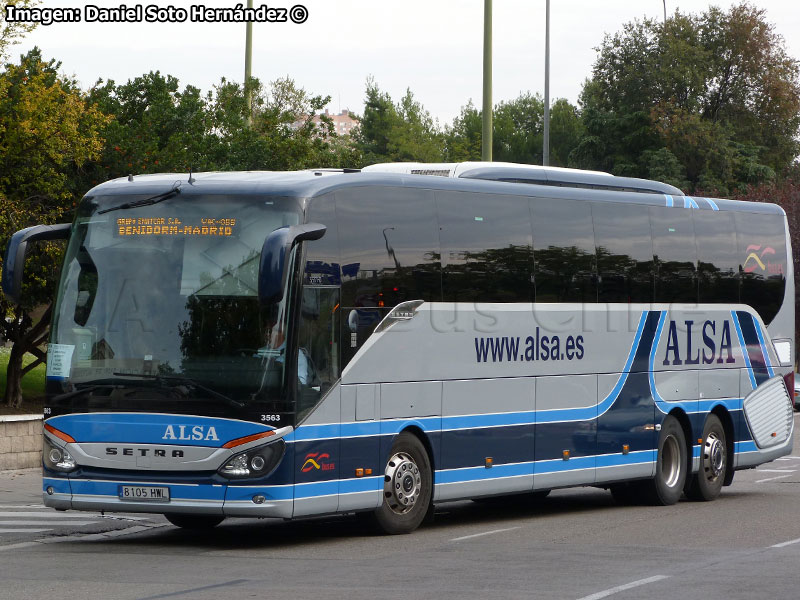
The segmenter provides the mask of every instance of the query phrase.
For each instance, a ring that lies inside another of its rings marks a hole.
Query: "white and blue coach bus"
[[[366,512],[389,534],[415,530],[438,502],[513,494],[542,495],[555,488],[582,486],[608,487],[618,500],[668,505],[682,497],[711,501],[736,473],[790,453],[793,433],[794,283],[786,216],[775,205],[689,197],[665,184],[586,172],[474,163],[465,165],[375,166],[362,172],[218,173],[129,177],[100,184],[82,198],[73,224],[34,227],[16,233],[7,246],[2,288],[11,300],[19,299],[27,245],[35,240],[68,239],[48,347],[43,464],[43,503],[57,509],[160,513],[180,527],[212,527],[227,517],[280,517]]]

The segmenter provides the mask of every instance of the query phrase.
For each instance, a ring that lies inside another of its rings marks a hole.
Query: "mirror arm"
[[[283,295],[289,275],[289,264],[292,250],[294,246],[303,241],[317,240],[324,236],[327,227],[316,222],[279,228],[269,234],[263,245],[259,268],[259,298],[262,304],[277,303],[283,299]],[[280,280],[276,275],[280,272]]]

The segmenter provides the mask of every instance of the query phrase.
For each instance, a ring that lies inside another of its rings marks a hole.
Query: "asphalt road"
[[[795,416],[795,455],[740,473],[715,503],[681,502],[671,507],[616,507],[608,492],[589,488],[557,491],[536,504],[489,506],[468,502],[440,505],[434,522],[409,535],[389,537],[372,534],[356,517],[342,517],[298,522],[229,520],[213,531],[200,534],[176,529],[161,518],[125,514],[113,519],[86,513],[57,513],[38,507],[38,473],[0,473],[0,600],[69,597],[91,600],[110,599],[331,598],[362,599],[534,598],[586,600],[659,598],[704,599],[800,598],[800,417]],[[68,514],[50,519],[42,514]]]

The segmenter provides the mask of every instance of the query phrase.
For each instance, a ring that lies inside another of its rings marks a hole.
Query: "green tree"
[[[541,97],[528,92],[511,101],[500,102],[494,109],[493,120],[493,160],[528,164],[542,164],[543,155],[544,102]],[[577,108],[565,99],[557,99],[551,107],[550,128],[550,163],[554,166],[567,166],[570,153],[578,144],[583,134],[583,127]],[[445,134],[447,159],[451,161],[481,160],[482,114],[470,102],[454,120],[452,127],[446,129]]]
[[[467,105],[461,108],[461,113],[455,117],[452,126],[446,127],[444,135],[445,143],[445,159],[450,162],[471,161],[481,161],[482,143],[482,112],[476,108],[470,99]]]
[[[90,93],[90,99],[113,118],[103,133],[107,141],[101,158],[93,166],[92,177],[85,182],[87,188],[106,179],[123,176],[129,173],[206,171],[211,170],[287,170],[320,166],[335,166],[349,159],[352,148],[335,136],[329,119],[318,126],[311,118],[329,101],[327,97],[310,95],[288,78],[278,79],[265,88],[256,78],[247,83],[253,99],[252,121],[249,125],[244,85],[224,79],[206,94],[188,84],[182,91],[176,78],[155,71],[119,85],[111,81],[98,83]]]
[[[4,247],[13,231],[36,224],[59,222],[72,211],[76,200],[75,175],[86,162],[98,157],[103,144],[99,133],[108,120],[80,91],[74,81],[57,74],[61,63],[43,61],[40,51],[36,48],[20,58],[20,64],[9,64],[0,75],[0,211],[0,242]],[[2,323],[4,336],[14,343],[10,355],[4,402],[17,408],[22,402],[20,383],[22,376],[45,357],[37,348],[46,338],[49,321],[49,307],[37,323],[32,322],[33,308],[49,304],[60,257],[58,247],[50,243],[34,249],[25,269],[24,299],[21,305],[11,306],[4,297],[0,302],[0,311],[6,318]],[[22,358],[27,351],[38,357],[31,366],[22,369]]]
[[[765,11],[743,2],[725,11],[713,7],[698,16],[676,13],[664,23],[649,20],[629,22],[615,35],[604,38],[591,78],[585,85],[580,100],[586,133],[570,156],[572,166],[605,169],[621,175],[657,178],[667,172],[673,182],[687,181],[691,188],[716,189],[720,193],[769,180],[789,166],[800,150],[800,86],[798,62],[787,55],[784,42],[765,19]],[[671,158],[675,157],[684,169],[676,168]]]
[[[443,160],[444,137],[430,114],[415,98],[410,88],[398,103],[394,103],[390,95],[381,91],[374,80],[368,78],[364,111],[360,125],[354,134],[357,148],[363,155],[364,164],[405,161],[438,162]]]

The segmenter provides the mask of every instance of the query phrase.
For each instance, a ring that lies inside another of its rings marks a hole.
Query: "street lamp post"
[[[247,112],[246,119],[249,127],[252,123],[252,98],[251,91],[249,87],[249,81],[251,77],[252,67],[252,21],[246,21],[246,38],[245,61],[245,71],[244,88],[246,100],[246,106]],[[249,9],[253,9],[253,0],[248,0],[247,4]]]
[[[544,95],[544,115],[543,138],[543,166],[549,166],[549,160],[550,108],[549,85],[550,57],[550,0],[546,0],[546,22],[545,45],[545,72]]]
[[[484,0],[484,44],[483,67],[483,99],[482,122],[482,161],[492,161],[492,0]]]

